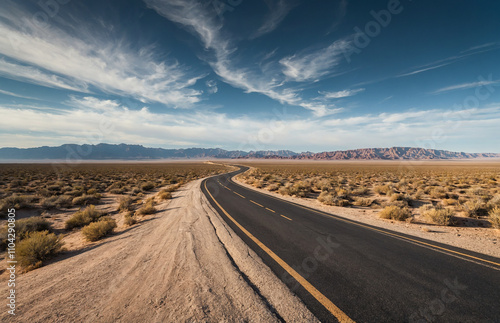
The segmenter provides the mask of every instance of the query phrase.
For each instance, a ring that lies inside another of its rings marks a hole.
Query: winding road
[[[202,190],[212,205],[233,230],[251,247],[286,285],[301,298],[308,308],[323,322],[500,322],[500,259],[365,224],[293,203],[246,188],[232,181],[232,177],[249,169],[242,166],[238,171],[209,178],[201,183]]]

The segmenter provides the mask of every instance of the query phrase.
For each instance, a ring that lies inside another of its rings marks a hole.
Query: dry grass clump
[[[475,200],[470,200],[461,205],[464,212],[467,217],[478,218],[483,215],[484,215],[486,211],[484,203],[479,199],[473,199]]]
[[[91,242],[96,241],[109,234],[113,231],[113,229],[117,227],[116,221],[110,217],[106,216],[101,218],[97,222],[93,222],[86,226],[82,229],[82,233],[86,240]]]
[[[85,210],[80,210],[73,214],[73,216],[66,221],[65,226],[67,230],[70,230],[77,227],[82,227],[91,223],[98,220],[102,215],[102,213],[96,209],[94,205],[91,205],[84,209]]]
[[[158,194],[159,195],[157,195],[160,200],[163,200],[172,199],[172,195],[171,192],[165,190],[161,190]]]
[[[439,206],[433,207],[429,205],[426,205],[420,208],[423,216],[431,222],[435,224],[442,225],[446,226],[455,224],[455,216],[454,218],[455,213],[452,209]]]
[[[379,213],[379,217],[385,219],[391,219],[401,221],[403,221],[411,217],[411,213],[409,209],[406,207],[400,207],[395,205],[391,205],[386,207],[381,211]]]
[[[7,197],[0,201],[0,209],[2,212],[6,212],[9,208],[14,208],[17,210],[21,209],[32,208],[33,206],[32,201],[33,203],[34,197],[25,195],[14,194],[8,197]]]
[[[31,218],[21,219],[16,221],[16,235],[18,239],[23,239],[27,237],[30,233],[38,231],[50,231],[51,227],[50,223],[46,220],[40,217],[29,217]]]
[[[138,209],[136,213],[139,215],[146,215],[153,214],[157,211],[152,200],[151,200],[147,202],[139,209]]]
[[[353,203],[353,205],[358,206],[362,206],[367,207],[372,205],[374,201],[373,199],[367,198],[357,198]]]
[[[95,204],[99,203],[101,196],[100,194],[96,194],[92,195],[82,194],[84,195],[76,197],[72,200],[72,204],[75,205],[88,205]]]
[[[119,212],[130,211],[132,210],[133,200],[130,196],[124,196],[126,197],[121,197],[119,200],[119,204],[117,208],[118,213]]]
[[[378,185],[373,188],[374,192],[380,195],[386,195],[391,191],[391,187],[388,185]]]
[[[155,184],[151,182],[147,182],[142,184],[141,185],[140,187],[142,191],[149,191],[153,189],[154,187],[155,189]]]
[[[134,217],[133,213],[129,211],[124,216],[124,224],[128,226],[129,226],[133,225],[137,223],[137,221]]]
[[[52,257],[61,251],[63,245],[59,237],[54,234],[47,231],[38,231],[36,232],[32,232],[24,239],[19,242],[16,249],[17,254],[16,258],[21,266],[27,271],[41,267],[44,261]]]
[[[490,222],[492,227],[496,229],[500,229],[500,207],[496,207],[489,211],[488,221],[489,220]]]

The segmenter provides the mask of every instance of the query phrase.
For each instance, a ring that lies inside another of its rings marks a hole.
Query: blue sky
[[[95,144],[102,142],[140,144],[151,147],[216,147],[247,150],[286,149],[297,151],[322,151],[374,147],[408,146],[474,152],[500,152],[498,145],[500,118],[500,3],[496,1],[357,1],[213,0],[73,1],[63,0],[19,1],[3,0],[0,15],[0,147],[33,147],[66,143]]]

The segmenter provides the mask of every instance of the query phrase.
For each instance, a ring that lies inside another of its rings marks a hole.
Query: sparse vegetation
[[[57,254],[61,249],[63,245],[59,238],[54,233],[50,233],[47,231],[39,231],[35,232],[31,232],[27,237],[27,238],[20,241],[17,246],[17,259],[20,265],[27,271],[41,267],[44,261]]]
[[[121,197],[119,200],[119,204],[117,210],[117,211],[122,212],[126,211],[130,211],[132,210],[133,200],[130,196],[124,196],[126,197]]]
[[[496,207],[491,210],[490,210],[488,219],[490,222],[492,227],[496,229],[500,229],[500,207]]]
[[[98,220],[102,215],[102,213],[96,209],[94,205],[91,205],[83,210],[78,211],[70,218],[65,222],[66,229],[70,230],[77,227],[82,227],[91,223]]]
[[[454,216],[454,212],[451,208],[437,207],[431,207],[424,206],[422,209],[422,215],[431,222],[435,224],[442,225],[453,225],[455,222]]]
[[[281,194],[307,198],[314,198],[326,205],[362,208],[369,207],[373,209],[390,207],[393,212],[397,209],[405,210],[404,214],[408,213],[437,224],[446,225],[466,223],[458,220],[461,216],[486,220],[490,211],[496,207],[500,207],[500,164],[496,163],[463,165],[465,164],[448,165],[428,164],[423,165],[405,164],[359,164],[349,163],[345,164],[333,163],[281,163],[277,165],[273,163],[260,162],[252,163],[253,169],[239,177],[248,184]],[[423,212],[412,212],[423,205],[434,205],[434,210],[424,217]]]
[[[30,233],[38,231],[50,231],[51,227],[50,223],[46,220],[40,217],[30,217],[32,218],[21,219],[16,222],[16,235],[18,239],[23,239],[27,237]]]
[[[110,217],[105,216],[100,219],[96,222],[93,222],[86,226],[82,229],[82,233],[86,240],[91,242],[96,241],[109,234],[110,234],[117,225],[115,220]]]
[[[386,207],[379,213],[379,217],[385,219],[391,219],[399,221],[403,221],[411,217],[411,213],[408,208],[404,207],[400,207],[395,205],[391,205]]]
[[[146,215],[153,214],[157,211],[152,200],[147,202],[146,202],[142,207],[137,210],[137,214],[140,215]]]

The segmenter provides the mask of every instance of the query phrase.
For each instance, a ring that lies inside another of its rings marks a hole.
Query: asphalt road
[[[210,178],[202,182],[202,189],[210,202],[228,224],[263,260],[288,287],[300,297],[311,311],[323,322],[351,321],[360,322],[500,322],[500,259],[392,231],[378,228],[305,207],[248,189],[233,182],[230,177],[248,168],[244,167],[239,171]]]

